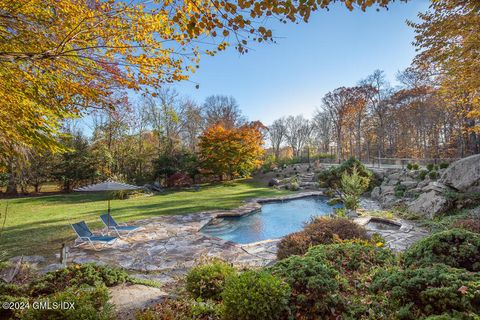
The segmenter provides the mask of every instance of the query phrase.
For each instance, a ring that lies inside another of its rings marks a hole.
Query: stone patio
[[[429,234],[428,231],[418,226],[412,222],[407,220],[399,219],[391,220],[401,227],[397,230],[389,230],[369,229],[368,223],[372,217],[367,216],[365,217],[361,217],[354,220],[357,223],[366,227],[370,234],[373,233],[377,233],[381,235],[386,241],[386,245],[391,249],[396,252],[404,251],[405,250],[414,243],[420,239],[427,236]]]
[[[242,206],[233,210],[203,212],[185,215],[161,216],[137,221],[133,223],[143,228],[132,234],[129,238],[117,240],[114,244],[97,251],[86,244],[79,247],[70,249],[69,261],[76,263],[93,262],[121,267],[130,270],[135,276],[155,280],[167,285],[173,282],[195,264],[205,259],[218,258],[229,262],[239,267],[262,267],[275,262],[278,239],[274,239],[245,245],[235,243],[203,234],[199,230],[213,219],[228,216],[240,216],[257,211],[261,208],[261,203],[275,201],[290,200],[303,197],[321,195],[322,191],[313,191],[294,194],[282,197],[272,198],[254,199],[247,202]],[[386,238],[388,245],[395,251],[403,250],[412,243],[428,233],[406,221],[401,221],[403,227],[396,231],[386,230],[376,231]],[[362,225],[368,222],[365,218],[359,218],[357,222]],[[366,205],[375,206],[367,201]]]

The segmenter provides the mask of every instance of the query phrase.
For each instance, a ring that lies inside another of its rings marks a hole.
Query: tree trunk
[[[17,187],[16,175],[14,165],[13,166],[14,159],[10,159],[9,168],[9,176],[6,190],[6,194],[11,195],[16,195],[18,194]]]

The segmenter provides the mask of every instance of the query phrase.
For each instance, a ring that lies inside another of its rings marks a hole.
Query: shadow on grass
[[[107,201],[108,199],[108,194],[103,192],[98,193],[77,193],[61,194],[44,196],[28,197],[7,200],[15,204],[36,205],[48,203],[59,204],[75,204],[88,202]]]
[[[72,193],[30,198],[22,198],[11,200],[14,204],[25,206],[21,210],[31,209],[36,215],[35,209],[39,207],[52,206],[52,209],[45,207],[43,213],[33,219],[42,219],[33,222],[28,214],[24,213],[16,218],[14,226],[7,226],[0,240],[0,248],[7,250],[10,256],[22,254],[47,254],[52,255],[60,250],[61,243],[75,240],[75,234],[69,224],[83,220],[94,230],[104,227],[98,216],[106,211],[106,202],[104,208],[84,208],[85,212],[79,212],[79,207],[75,206],[76,213],[69,213],[67,208],[58,209],[55,205],[73,205],[94,202],[102,202],[108,199],[106,193]],[[201,186],[201,191],[187,190],[173,190],[150,197],[123,200],[115,200],[112,210],[112,215],[120,221],[124,222],[165,215],[175,215],[214,210],[228,210],[239,206],[245,200],[255,197],[274,196],[286,193],[264,188],[251,181],[235,181],[226,184],[222,183]],[[65,213],[62,218],[48,218],[48,210],[64,210]],[[232,188],[232,192],[225,192],[223,188]]]

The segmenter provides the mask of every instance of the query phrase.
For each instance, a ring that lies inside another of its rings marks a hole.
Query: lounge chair
[[[102,221],[105,225],[107,231],[112,230],[116,232],[119,237],[122,237],[120,233],[120,232],[127,233],[123,236],[128,237],[130,233],[141,228],[142,227],[136,226],[128,226],[125,224],[119,224],[114,220],[112,216],[107,213],[108,214],[104,214],[100,215],[100,217]]]
[[[85,222],[86,221],[82,221],[77,223],[72,224],[72,226],[78,236],[78,237],[75,241],[76,244],[75,247],[85,243],[90,243],[95,250],[98,250],[94,243],[99,243],[105,246],[111,244],[118,239],[116,238],[118,237],[99,235],[94,235],[90,230]]]

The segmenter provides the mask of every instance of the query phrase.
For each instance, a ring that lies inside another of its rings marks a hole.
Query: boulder
[[[395,186],[400,183],[400,180],[394,179],[389,179],[387,183],[388,186]]]
[[[382,196],[381,200],[382,206],[386,208],[390,208],[394,206],[398,205],[402,203],[402,199],[390,194],[388,194],[383,196]]]
[[[391,180],[399,180],[401,177],[402,173],[400,172],[395,172],[391,174],[387,177]]]
[[[309,189],[317,189],[319,185],[317,182],[301,182],[299,186],[302,188]]]
[[[480,192],[480,154],[479,154],[461,159],[451,164],[445,171],[441,177],[440,181],[444,184],[457,190],[461,192]]]
[[[272,187],[275,186],[279,186],[280,184],[280,180],[275,178],[273,178],[268,182],[268,186]]]
[[[420,181],[417,186],[417,188],[421,188],[419,189],[426,187],[429,183],[430,182],[426,179],[421,181]]]
[[[381,191],[380,187],[377,186],[376,188],[375,186],[371,193],[371,198],[374,200],[378,200],[380,199]]]
[[[408,189],[415,188],[417,186],[418,182],[414,180],[404,180],[406,181],[401,181],[400,184],[401,185]]]
[[[386,186],[381,186],[381,194],[384,195],[388,195],[395,194],[395,187],[390,185]]]
[[[432,190],[425,193],[420,194],[418,198],[408,204],[408,211],[422,216],[426,216],[432,218],[437,215],[446,211],[450,208],[451,204],[449,200],[441,193],[434,190]]]
[[[469,211],[469,215],[473,218],[476,219],[480,219],[480,206],[479,206],[475,208],[474,208]]]
[[[422,188],[422,192],[427,193],[425,192],[434,191],[438,193],[444,193],[448,191],[449,189],[448,187],[441,183],[436,181],[432,181],[434,182],[431,182],[427,185]]]

